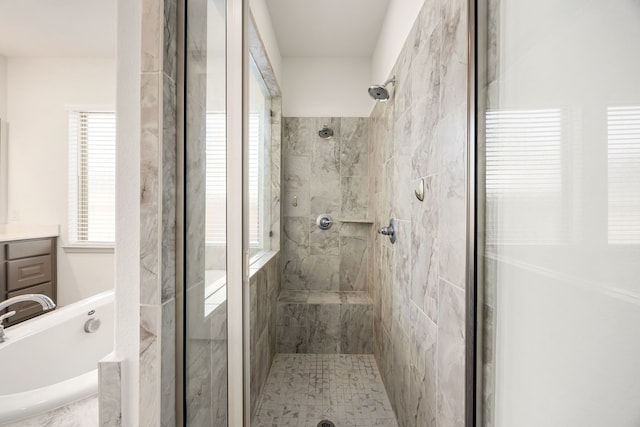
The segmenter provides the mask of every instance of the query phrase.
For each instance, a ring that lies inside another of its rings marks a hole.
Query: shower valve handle
[[[387,227],[382,227],[378,229],[378,233],[389,237],[392,244],[396,242],[397,237],[396,236],[396,231],[397,229],[396,220],[391,218],[390,223]]]

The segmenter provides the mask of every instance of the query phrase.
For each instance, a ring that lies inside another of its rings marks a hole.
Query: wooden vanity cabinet
[[[56,237],[0,242],[0,301],[23,294],[35,293],[47,295],[57,303],[56,257]],[[25,302],[10,306],[9,310],[17,311],[15,315],[5,321],[5,326],[10,326],[43,313],[40,304],[35,302]]]

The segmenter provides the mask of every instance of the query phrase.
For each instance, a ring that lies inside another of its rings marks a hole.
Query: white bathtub
[[[21,419],[51,410],[88,397],[97,394],[98,385],[97,362],[113,351],[114,331],[113,291],[109,291],[61,308],[5,330],[9,339],[0,345],[0,424]],[[85,333],[84,328],[85,322],[91,318],[101,319],[101,326],[95,333]]]

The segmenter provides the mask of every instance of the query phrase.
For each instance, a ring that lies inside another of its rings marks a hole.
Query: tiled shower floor
[[[373,355],[285,354],[277,354],[260,397],[257,413],[251,425],[257,427],[316,427],[321,420],[328,419],[338,427],[352,426],[365,427],[397,427],[397,423]]]

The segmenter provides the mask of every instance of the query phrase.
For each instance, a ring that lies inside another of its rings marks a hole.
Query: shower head
[[[323,124],[323,128],[318,131],[318,135],[323,139],[328,139],[332,137],[333,137],[334,133],[332,129],[330,128],[325,124],[324,126]]]
[[[396,80],[394,75],[391,79],[387,80],[384,84],[380,85],[374,85],[369,87],[368,92],[373,99],[377,101],[386,101],[390,98],[389,92],[386,87],[390,83],[395,86]]]

